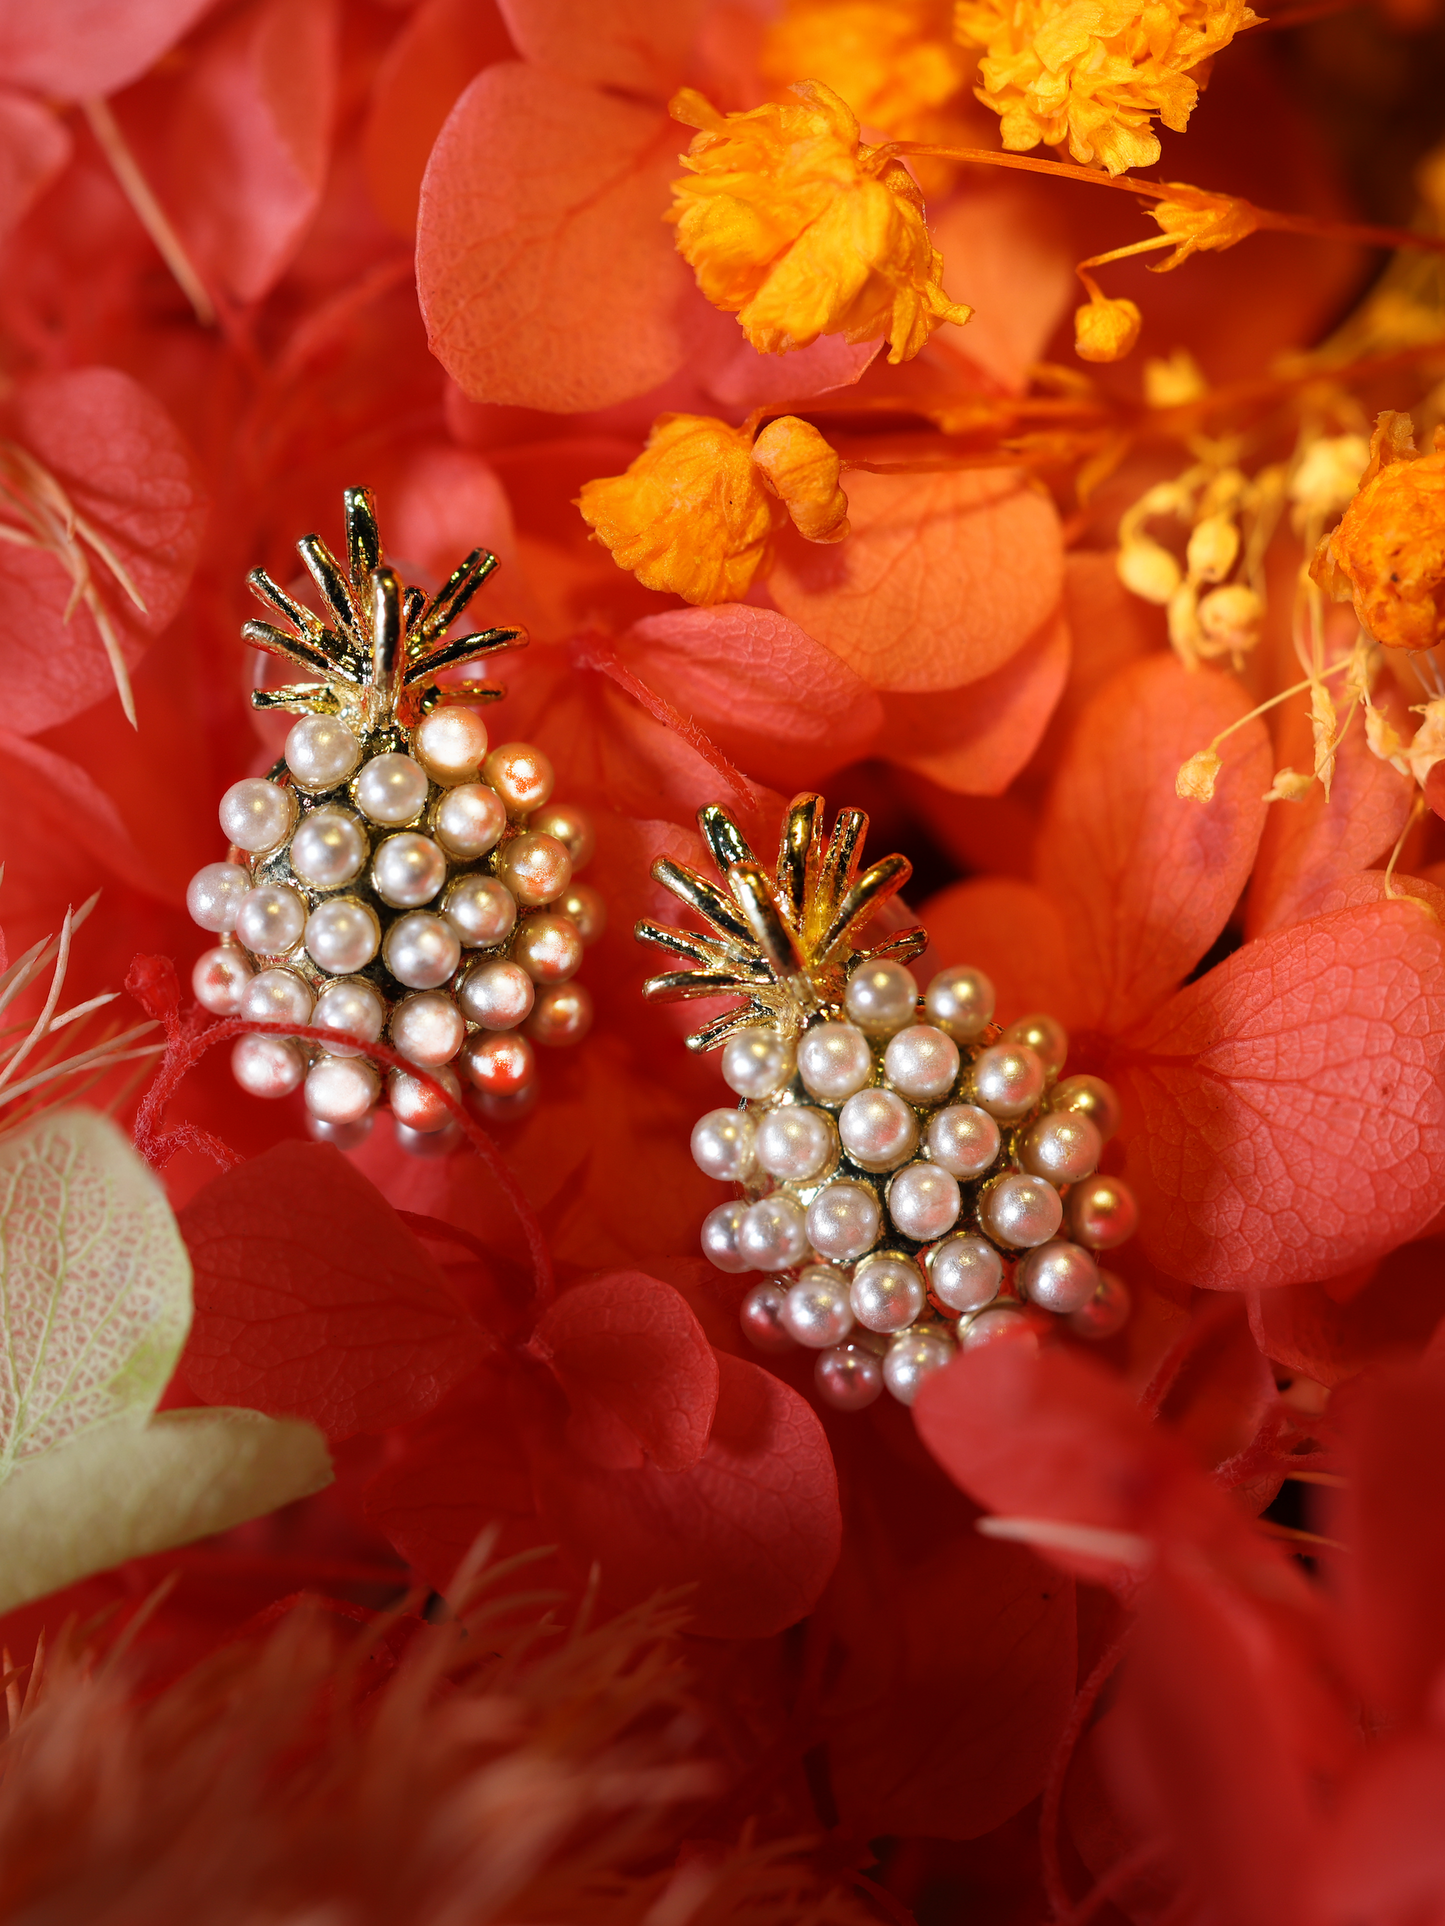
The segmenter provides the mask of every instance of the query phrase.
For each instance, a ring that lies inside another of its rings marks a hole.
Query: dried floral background
[[[959,0],[0,0],[0,1687],[0,1919],[54,1926],[819,1922],[991,1926],[1427,1926],[1445,1905],[1445,664],[1445,28],[1424,0]],[[1112,1259],[1133,1306],[1116,1336],[990,1343],[856,1416],[817,1400],[809,1355],[757,1352],[738,1324],[750,1278],[714,1269],[697,1236],[719,1193],[688,1154],[692,1122],[728,1095],[676,1012],[645,1004],[633,921],[666,913],[657,857],[705,866],[695,812],[717,801],[767,850],[791,796],[810,787],[871,812],[870,855],[903,851],[933,970],[968,962],[993,979],[1003,1022],[1048,1008],[1123,1108],[1104,1166],[1134,1188],[1140,1234]],[[479,544],[501,559],[476,608],[532,639],[500,662],[493,739],[537,742],[594,823],[607,929],[588,953],[591,1035],[544,1058],[537,1103],[415,1157],[383,1113],[358,1149],[311,1140],[299,1095],[265,1104],[236,1087],[229,1026],[192,1001],[188,880],[223,854],[218,798],[276,761],[288,722],[249,701],[277,667],[241,642],[253,566],[299,594],[298,535],[340,543],[343,488],[374,490],[390,556],[428,594]]]

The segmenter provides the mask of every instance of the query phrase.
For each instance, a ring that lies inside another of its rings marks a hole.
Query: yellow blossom
[[[1389,410],[1379,417],[1361,483],[1336,530],[1321,541],[1310,568],[1314,579],[1337,599],[1352,598],[1360,623],[1376,641],[1390,648],[1429,649],[1445,637],[1445,431],[1437,430],[1432,452],[1416,457],[1410,416]]]
[[[1152,409],[1169,409],[1198,400],[1207,393],[1207,381],[1191,353],[1186,348],[1176,348],[1168,359],[1152,358],[1145,362],[1143,374],[1146,404]]]
[[[1137,304],[1125,298],[1109,299],[1096,293],[1091,301],[1075,310],[1075,351],[1081,359],[1093,362],[1111,362],[1125,357],[1136,344],[1142,325],[1142,317]]]
[[[1183,183],[1170,183],[1167,198],[1152,202],[1148,210],[1176,251],[1153,270],[1162,273],[1178,266],[1199,251],[1221,251],[1239,243],[1258,229],[1258,213],[1247,203],[1226,195],[1210,193]]]
[[[1156,115],[1173,131],[1183,131],[1200,90],[1189,74],[1257,19],[1243,0],[1061,0],[957,0],[954,29],[961,41],[983,49],[978,97],[1001,116],[1003,147],[1013,151],[1066,142],[1076,162],[1101,162],[1113,174],[1156,163],[1161,149],[1150,124]]]
[[[1222,766],[1222,761],[1215,748],[1211,747],[1195,753],[1182,764],[1176,775],[1176,793],[1179,798],[1206,802],[1212,799],[1216,780]]]
[[[773,537],[789,515],[807,540],[830,543],[847,535],[847,499],[839,485],[840,459],[816,428],[792,416],[774,421],[754,443],[751,433],[706,416],[664,415],[656,421],[645,448],[623,475],[586,482],[576,504],[598,540],[648,588],[677,594],[693,605],[739,598],[770,561]]]
[[[1277,772],[1271,787],[1261,799],[1267,802],[1282,800],[1295,802],[1303,800],[1312,788],[1314,780],[1313,776],[1286,766]]]
[[[763,77],[780,86],[809,76],[845,100],[860,122],[893,138],[926,139],[939,130],[941,112],[968,82],[973,64],[950,35],[950,0],[788,0],[783,12],[767,29],[760,61]]]
[[[764,353],[803,348],[824,334],[842,333],[850,341],[888,339],[893,363],[913,358],[942,322],[966,323],[973,310],[948,301],[941,288],[942,258],[930,243],[919,189],[901,162],[859,142],[857,121],[845,102],[825,86],[809,81],[792,86],[793,101],[725,115],[689,88],[670,103],[673,117],[700,130],[683,160],[692,177],[674,183],[676,198],[667,218],[677,224],[677,244],[710,302],[737,315],[749,343]]]

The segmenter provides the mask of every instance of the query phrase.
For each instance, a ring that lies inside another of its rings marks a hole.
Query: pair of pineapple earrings
[[[899,855],[858,873],[867,816],[845,809],[825,837],[822,798],[805,794],[787,810],[775,874],[767,875],[729,814],[713,805],[698,820],[725,887],[665,858],[652,873],[707,926],[708,934],[645,922],[635,932],[690,964],[647,982],[649,1000],[740,996],[744,1001],[687,1040],[695,1051],[722,1047],[722,1076],[741,1101],[700,1118],[691,1142],[699,1168],[736,1189],[703,1223],[703,1251],[721,1271],[766,1274],[742,1299],[742,1328],[759,1349],[812,1348],[818,1394],[839,1409],[861,1409],[886,1389],[904,1403],[957,1349],[1027,1332],[1053,1315],[1087,1338],[1112,1335],[1128,1316],[1128,1291],[1096,1258],[1132,1234],[1137,1212],[1124,1183],[1096,1171],[1103,1144],[1118,1124],[1118,1099],[1098,1077],[1061,1077],[1068,1040],[1047,1015],[996,1026],[992,986],[977,969],[944,969],[922,995],[906,964],[927,946],[917,927],[860,950],[855,939],[911,872]],[[247,1092],[272,1099],[302,1090],[312,1133],[352,1147],[388,1103],[399,1141],[418,1154],[449,1148],[455,1134],[433,1084],[459,1096],[463,1075],[490,1119],[520,1115],[537,1095],[535,1044],[566,1046],[587,1033],[592,1004],[575,971],[606,920],[599,893],[574,879],[594,847],[585,812],[552,800],[553,770],[541,750],[518,741],[491,748],[477,707],[506,693],[485,683],[441,684],[440,673],[526,640],[515,628],[445,638],[497,560],[476,549],[430,600],[385,564],[369,491],[345,494],[348,570],[315,535],[297,545],[331,620],[327,622],[257,569],[250,586],[289,626],[247,622],[245,639],[319,679],[253,693],[255,706],[297,713],[280,763],[227,789],[219,811],[230,854],[193,877],[187,899],[194,920],[221,940],[196,961],[192,986],[209,1011],[334,1033],[325,1045],[274,1034],[246,1035],[233,1046],[233,1074]],[[383,1081],[363,1052],[381,1039],[429,1080],[393,1068]]]

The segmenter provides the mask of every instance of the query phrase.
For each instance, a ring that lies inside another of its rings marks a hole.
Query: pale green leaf
[[[150,1416],[177,1362],[191,1322],[191,1271],[188,1256],[161,1184],[116,1126],[100,1114],[80,1108],[49,1113],[0,1142],[0,1482],[22,1464],[81,1434],[123,1418],[138,1426]]]
[[[125,1418],[91,1429],[19,1465],[0,1491],[0,1614],[130,1558],[148,1555],[224,1530],[323,1488],[332,1476],[325,1438],[315,1427],[298,1420],[276,1420],[245,1409],[205,1408],[163,1411],[141,1428]]]

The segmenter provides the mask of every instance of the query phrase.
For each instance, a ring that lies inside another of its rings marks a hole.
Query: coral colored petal
[[[1143,1246],[1162,1269],[1196,1284],[1215,1289],[1265,1288],[1336,1275],[1368,1262],[1428,1224],[1445,1198],[1445,1098],[1439,1081],[1445,1035],[1445,943],[1437,921],[1409,902],[1340,910],[1248,945],[1174,998],[1152,1021],[1125,1040],[1114,1074],[1132,1093],[1142,1124],[1129,1145],[1127,1174],[1141,1196]]]
[[[1105,682],[1144,655],[1162,650],[1168,640],[1164,612],[1127,591],[1118,578],[1115,552],[1074,551],[1065,556],[1064,609],[1073,644],[1068,684],[1055,721],[1074,720]]]
[[[604,407],[655,387],[683,362],[689,340],[680,309],[699,298],[662,219],[683,136],[662,114],[520,64],[504,62],[481,73],[463,94],[438,137],[423,185],[418,230],[418,289],[432,351],[471,399],[565,412]]]
[[[1403,829],[1416,792],[1412,780],[1370,752],[1358,717],[1339,745],[1329,799],[1317,783],[1299,803],[1272,805],[1261,839],[1246,908],[1245,931],[1250,938],[1281,929],[1340,904],[1327,900],[1336,885],[1365,870],[1389,852]],[[1296,729],[1291,740],[1282,735],[1278,748],[1280,761],[1307,769],[1313,762],[1306,729]]]
[[[1260,800],[1270,776],[1268,740],[1258,720],[1235,732],[1219,750],[1224,764],[1211,803],[1181,800],[1174,791],[1179,764],[1248,712],[1249,700],[1232,677],[1210,670],[1189,673],[1171,656],[1142,660],[1107,683],[1080,716],[1070,748],[1056,774],[1040,832],[1035,874],[1069,927],[1083,1020],[1112,1033],[1148,1014],[1201,957],[1224,926],[1249,873],[1266,808]]]
[[[516,45],[524,56],[546,70],[576,80],[665,101],[680,82],[703,11],[701,0],[498,0]]]
[[[127,0],[123,6],[104,0],[0,0],[0,68],[9,83],[55,98],[73,100],[113,94],[142,75],[214,4],[214,0]]]
[[[618,656],[673,706],[692,719],[744,772],[780,788],[805,786],[866,753],[884,720],[878,697],[850,668],[793,622],[773,611],[737,603],[647,616],[618,641]]]
[[[641,1464],[640,1445],[659,1469],[676,1472],[695,1466],[706,1449],[718,1397],[718,1361],[696,1318],[675,1288],[631,1270],[574,1287],[559,1297],[539,1321],[531,1348],[547,1360],[573,1407],[568,1437],[575,1444],[594,1444],[588,1455],[603,1465],[618,1460],[602,1455],[615,1428],[622,1427],[634,1449],[621,1463]]]
[[[306,1417],[335,1440],[405,1422],[431,1409],[478,1361],[488,1341],[447,1284],[438,1266],[371,1184],[330,1146],[285,1142],[213,1180],[187,1204],[179,1219],[195,1270],[195,1322],[180,1370],[202,1400]]]
[[[1003,1024],[1037,1010],[1048,1010],[1069,1028],[1076,1020],[1071,952],[1065,925],[1048,897],[1034,885],[1009,878],[994,877],[952,885],[920,906],[919,919],[930,934],[934,950],[949,964],[969,964],[984,970],[998,993],[997,1017]]]
[[[883,341],[850,343],[841,335],[822,336],[806,348],[783,355],[761,353],[752,346],[739,332],[729,354],[704,380],[706,391],[727,408],[743,413],[758,406],[775,407],[854,385],[882,350]]]
[[[1034,754],[1067,678],[1070,653],[1070,634],[1062,613],[1057,613],[1009,661],[990,675],[956,690],[927,695],[892,694],[885,696],[886,749],[891,759],[956,793],[1000,795]]]
[[[67,128],[53,111],[26,95],[0,88],[0,236],[6,235],[25,214],[44,187],[63,169],[70,157],[73,145]]]
[[[938,336],[929,353],[968,360],[1008,390],[1024,388],[1031,365],[1039,360],[1065,309],[1078,298],[1072,263],[1077,257],[1058,217],[1058,203],[1045,186],[1014,179],[995,186],[968,185],[950,198],[931,227],[931,239],[944,258],[943,290],[950,300],[970,304],[976,312],[962,331]]]
[[[1261,1348],[1268,1358],[1319,1383],[1334,1386],[1354,1376],[1367,1365],[1408,1350],[1418,1352],[1425,1346],[1445,1310],[1441,1282],[1445,1251],[1437,1240],[1410,1244],[1390,1254],[1353,1295],[1341,1302],[1335,1293],[1336,1279],[1329,1286],[1308,1282],[1261,1292],[1254,1314]]]
[[[786,1384],[755,1366],[719,1353],[720,1393],[711,1442],[702,1459],[690,1471],[666,1472],[654,1466],[607,1472],[547,1439],[534,1444],[534,1475],[540,1514],[579,1569],[600,1563],[602,1598],[615,1607],[639,1602],[658,1589],[695,1584],[692,1630],[714,1637],[764,1637],[793,1624],[813,1606],[837,1558],[841,1532],[835,1472],[823,1429],[810,1406]]]
[[[514,57],[514,48],[494,0],[423,0],[392,43],[378,70],[362,139],[362,161],[373,204],[389,226],[408,239],[414,236],[421,184],[435,139],[460,94],[477,73],[490,64]]]
[[[851,536],[823,549],[784,535],[770,588],[779,607],[878,689],[914,693],[951,689],[991,674],[1017,652],[1057,607],[1062,581],[1062,554],[1056,513],[1047,498],[1007,472],[885,473],[847,471],[844,480],[850,503]]]
[[[146,606],[138,609],[92,541],[79,529],[79,548],[129,663],[143,653],[143,637],[161,631],[174,617],[190,580],[200,542],[205,509],[192,459],[168,413],[140,384],[113,368],[88,368],[34,377],[20,385],[12,401],[14,437],[52,476],[102,545],[114,556]],[[74,579],[56,554],[6,543],[0,546],[0,679],[6,694],[5,723],[13,731],[27,735],[52,726],[96,702],[115,684],[93,613],[82,605],[65,621]]]

